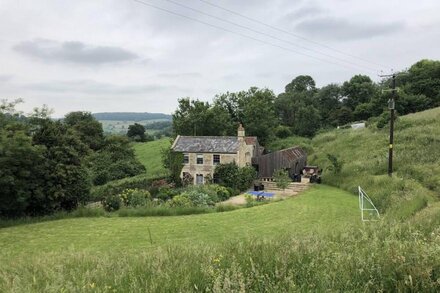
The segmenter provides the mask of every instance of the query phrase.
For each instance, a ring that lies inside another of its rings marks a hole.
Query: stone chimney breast
[[[245,136],[245,130],[241,123],[240,123],[238,128],[237,135],[239,137],[244,138]]]

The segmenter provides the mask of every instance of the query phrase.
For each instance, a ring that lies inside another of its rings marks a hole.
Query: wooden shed
[[[272,178],[275,171],[279,169],[284,169],[288,171],[291,178],[296,174],[299,174],[307,164],[307,153],[301,148],[297,146],[277,151],[263,155],[259,157],[253,158],[252,163],[258,172],[259,179],[265,179]]]

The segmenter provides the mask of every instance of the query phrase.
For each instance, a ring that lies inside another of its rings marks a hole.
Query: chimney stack
[[[245,136],[245,130],[240,122],[237,133],[237,136],[240,138],[244,138]]]

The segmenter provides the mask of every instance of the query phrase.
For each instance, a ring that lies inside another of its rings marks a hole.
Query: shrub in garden
[[[102,202],[103,207],[106,211],[110,212],[119,210],[120,207],[122,203],[121,199],[119,195],[108,195]]]
[[[192,205],[193,206],[198,207],[202,207],[213,206],[215,203],[210,197],[208,194],[204,193],[201,191],[196,189],[192,189],[192,190],[185,191],[185,192],[181,194],[181,196],[186,197],[191,201]]]
[[[156,197],[159,193],[162,187],[163,188],[169,187],[170,188],[175,186],[173,185],[168,183],[166,179],[158,179],[160,180],[156,180],[152,181],[151,185],[149,189],[150,192],[153,197]]]
[[[96,186],[92,188],[91,193],[91,201],[100,201],[104,199],[107,195],[112,194],[119,194],[126,189],[135,189],[133,188],[142,189],[150,189],[152,184],[157,181],[161,180],[157,178],[148,178],[145,173],[137,176],[122,179],[109,182],[101,186]],[[149,193],[153,194],[151,191]]]
[[[228,199],[231,197],[231,193],[229,191],[226,187],[215,184],[210,185],[210,187],[214,189],[220,201],[223,201]]]
[[[257,175],[256,171],[253,167],[249,166],[242,167],[242,168],[238,167],[235,163],[229,163],[227,164],[221,164],[216,167],[214,176],[218,181],[217,183],[226,187],[229,187],[234,189],[238,189],[242,191],[247,189],[255,179]]]
[[[145,206],[150,199],[151,201],[151,196],[149,192],[145,190],[135,189],[126,189],[119,195],[121,199],[123,204],[128,207],[136,207]]]
[[[239,169],[238,188],[241,191],[247,190],[251,185],[253,181],[257,178],[257,173],[255,169],[250,166],[246,166]]]
[[[235,189],[230,187],[226,187],[226,188],[228,191],[230,195],[230,197],[236,196],[240,194],[240,191],[237,189]]]
[[[167,202],[168,206],[173,207],[190,207],[193,205],[190,199],[186,196],[180,195],[176,195],[178,196],[174,196],[173,199]]]
[[[229,163],[227,164],[220,164],[216,166],[214,173],[214,178],[216,178],[218,182],[215,183],[217,183],[224,186],[232,188],[236,188],[236,183],[237,179],[239,176],[239,167],[234,163]]]
[[[179,194],[179,193],[178,189],[173,188],[173,186],[171,185],[167,185],[160,188],[156,196],[157,198],[165,201],[169,199],[171,199],[175,196]]]
[[[201,193],[206,194],[209,198],[210,201],[214,203],[219,202],[220,200],[214,187],[210,187],[212,186],[208,184],[209,185],[202,185],[196,186],[192,189],[195,190],[196,190]]]
[[[289,184],[291,181],[291,180],[287,171],[282,169],[275,170],[273,178],[275,179],[276,185],[276,186],[284,191],[289,185]]]

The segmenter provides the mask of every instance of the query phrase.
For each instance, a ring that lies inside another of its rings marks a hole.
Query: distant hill
[[[101,113],[93,113],[92,115],[98,120],[102,121],[106,120],[119,121],[135,121],[135,122],[147,120],[172,120],[172,116],[168,114],[159,113],[137,112],[103,112]]]

